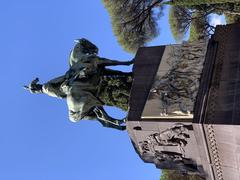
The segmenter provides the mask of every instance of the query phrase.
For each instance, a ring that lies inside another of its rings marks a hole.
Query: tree
[[[240,22],[240,15],[235,15],[225,14],[226,22],[229,24],[237,22]]]
[[[240,15],[238,14],[232,14],[225,11],[226,12],[223,12],[226,18],[226,22],[229,23],[231,23],[240,22]],[[232,8],[233,11],[240,12],[240,3],[235,3],[233,7]]]
[[[217,4],[232,3],[237,3],[240,1],[238,0],[171,0],[167,2],[167,4],[177,6],[175,5],[180,6],[191,6],[196,5],[211,4]]]
[[[157,25],[156,20],[156,16],[158,16],[162,13],[157,14],[153,11],[153,7],[157,6],[159,2],[157,1],[135,0],[102,0],[111,17],[111,21],[113,28],[114,33],[118,39],[118,41],[126,51],[135,52],[139,47],[144,45],[145,43],[150,41],[158,35]]]
[[[179,6],[172,6],[169,11],[169,22],[171,31],[176,41],[181,41],[184,37],[190,26],[192,19],[192,13],[189,9]]]
[[[188,31],[190,28],[190,36],[189,40],[192,41],[207,38],[214,32],[214,27],[210,25],[209,20],[209,16],[212,12],[213,8],[211,8],[207,5],[196,5],[198,6],[193,6],[190,8],[188,8],[180,6],[171,6],[169,13],[169,22],[172,33],[176,41],[181,41]]]
[[[214,27],[212,26],[208,23],[209,21],[207,16],[200,12],[197,12],[193,14],[193,19],[190,28],[190,34],[189,41],[194,41],[207,38],[214,32]]]
[[[209,22],[209,16],[213,13],[224,14],[228,17],[229,21],[238,21],[240,14],[240,4],[239,0],[198,0],[200,1],[192,0],[102,0],[110,15],[114,33],[122,47],[129,52],[134,52],[141,46],[143,46],[159,35],[159,29],[157,25],[157,20],[162,16],[163,8],[167,5],[171,6],[169,14],[169,21],[174,38],[179,42],[185,36],[190,28],[190,40],[194,40],[208,37],[214,29]],[[200,20],[200,22],[196,21]]]
[[[162,170],[162,174],[160,178],[160,180],[203,180],[205,179],[197,175],[183,175],[177,171],[175,170]]]

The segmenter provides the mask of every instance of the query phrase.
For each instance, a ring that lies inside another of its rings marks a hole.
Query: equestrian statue
[[[92,120],[96,119],[105,127],[114,128],[120,130],[126,130],[125,119],[116,119],[108,115],[103,107],[104,105],[111,106],[116,106],[127,112],[129,95],[132,82],[132,72],[123,72],[107,68],[107,66],[127,65],[131,65],[134,61],[120,61],[103,58],[98,56],[98,47],[86,39],[83,38],[75,40],[76,44],[70,53],[69,62],[69,70],[63,75],[53,79],[43,84],[39,84],[39,79],[35,78],[29,85],[24,87],[32,93],[43,93],[53,97],[64,99],[66,99],[68,107],[69,117],[70,121],[77,122],[84,119],[88,119]]]

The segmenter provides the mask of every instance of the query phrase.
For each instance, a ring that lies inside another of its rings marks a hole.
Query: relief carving
[[[192,126],[190,125],[186,125],[179,123],[159,133],[153,133],[146,137],[146,140],[139,142],[140,147],[142,156],[142,158],[146,160],[147,161],[152,161],[156,164],[158,168],[163,169],[175,169],[180,171],[183,173],[194,172],[198,172],[197,167],[194,162],[190,159],[185,157],[185,153],[184,148],[187,144],[188,143],[187,141],[190,137],[189,132],[192,128]],[[176,150],[175,152],[171,151],[160,150],[156,147],[160,147],[161,146],[176,146]]]
[[[200,79],[202,73],[203,65],[207,48],[207,41],[203,41],[196,43],[185,43],[181,46],[175,45],[176,46],[167,47],[168,49],[167,54],[165,59],[161,59],[168,65],[164,65],[170,69],[162,69],[155,79],[154,85],[150,91],[149,99],[158,99],[160,106],[160,116],[164,117],[167,116],[187,116],[192,115],[194,105],[199,87]],[[166,71],[165,75],[162,71]],[[161,63],[160,66],[161,69]]]

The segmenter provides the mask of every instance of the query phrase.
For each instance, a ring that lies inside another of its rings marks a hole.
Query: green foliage
[[[171,0],[167,3],[170,5],[179,6],[190,6],[195,5],[210,4],[219,4],[231,2],[232,3],[236,3],[240,1],[238,0]]]
[[[234,3],[233,5],[232,3],[231,12],[239,12],[239,14],[232,14],[227,11],[228,12],[224,11],[226,12],[223,11],[224,14],[226,19],[226,21],[229,25],[229,23],[233,23],[240,22],[240,3]]]
[[[207,22],[208,22],[207,17],[202,14],[203,13],[197,12],[193,14],[193,18],[190,28],[190,35],[189,40],[190,42],[198,40],[203,39],[209,36],[207,26],[208,25]]]
[[[240,18],[240,0],[102,0],[108,12],[109,12],[114,33],[123,49],[129,52],[135,52],[139,47],[143,46],[159,35],[157,24],[157,20],[162,14],[163,7],[167,4],[171,6],[169,14],[169,22],[172,33],[176,41],[181,41],[190,27],[190,41],[194,41],[200,39],[208,37],[210,33],[208,33],[215,28],[209,25],[208,17],[211,13],[224,14],[227,16],[227,23],[238,22]],[[160,14],[156,15],[157,10]]]
[[[132,79],[131,75],[127,76],[123,76],[117,77],[119,76],[109,77],[104,77],[101,83],[101,87],[102,87],[101,91],[99,92],[99,96],[100,98],[104,103],[105,104],[109,106],[114,106],[120,108],[125,111],[127,111],[128,107],[128,103],[130,90],[131,89]]]
[[[190,29],[190,33],[189,40],[191,42],[196,41],[201,38],[200,37],[200,36],[197,31],[196,27],[192,24],[191,23]]]
[[[160,180],[204,180],[204,179],[197,175],[183,175],[177,171],[175,170],[162,170],[162,176],[161,174]]]
[[[173,36],[177,42],[181,41],[184,37],[189,28],[191,22],[191,18],[192,14],[188,9],[182,7],[176,6],[171,6],[170,10],[169,11],[169,22],[171,31],[173,35]]]
[[[152,2],[147,3],[146,1],[142,1],[134,0],[136,1],[124,0],[102,0],[106,9],[107,9],[110,15],[113,29],[114,33],[118,40],[118,41],[126,51],[131,52],[135,52],[141,46],[150,41],[158,35],[158,33],[155,13],[153,11],[150,7]]]
[[[225,16],[227,24],[236,23],[236,22],[240,22],[240,15],[237,15],[225,14]]]
[[[162,174],[161,175],[160,180],[168,180],[169,172],[168,170],[162,170]]]

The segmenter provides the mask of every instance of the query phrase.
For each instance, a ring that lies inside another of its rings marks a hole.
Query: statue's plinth
[[[165,169],[176,169],[188,173],[195,173],[206,176],[209,179],[239,179],[240,173],[240,160],[238,157],[240,154],[240,125],[240,43],[239,39],[240,35],[240,25],[238,24],[223,26],[218,26],[212,38],[208,41],[202,41],[180,45],[176,45],[152,47],[140,48],[136,56],[133,70],[134,74],[134,81],[132,87],[129,105],[130,107],[128,116],[127,127],[130,137],[137,152],[142,159],[146,162],[154,163],[158,168]]]

